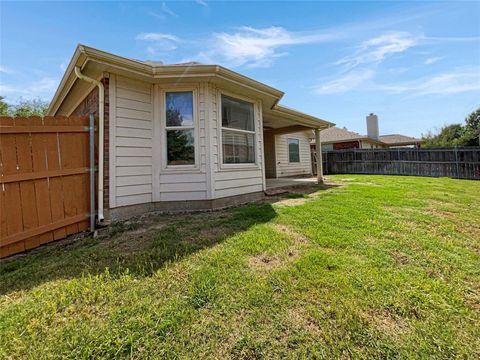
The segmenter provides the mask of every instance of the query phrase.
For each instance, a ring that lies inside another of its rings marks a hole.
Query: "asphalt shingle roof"
[[[379,136],[379,140],[387,144],[403,144],[401,143],[409,144],[421,142],[421,140],[416,138],[399,134],[393,134],[389,135],[383,135]]]
[[[369,140],[373,142],[379,142],[383,143],[387,145],[394,145],[392,144],[401,145],[403,144],[408,145],[422,142],[421,139],[416,138],[399,134],[383,135],[379,136],[379,140],[376,140],[352,131],[350,131],[344,128],[333,127],[320,131],[320,135],[322,143],[332,143],[344,141],[363,140]]]
[[[324,143],[351,140],[364,139],[368,137],[342,128],[334,127],[329,128],[321,131],[320,134],[321,141]]]

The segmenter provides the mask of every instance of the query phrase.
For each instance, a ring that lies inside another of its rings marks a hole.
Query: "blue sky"
[[[378,114],[381,134],[398,133],[418,135],[450,123],[462,122],[466,115],[480,105],[480,2],[417,2],[345,2],[273,2],[223,2],[200,0],[176,2],[0,2],[0,94],[13,104],[20,98],[39,97],[50,100],[77,44],[81,43],[130,58],[156,60],[171,63],[194,60],[204,63],[219,63],[284,91],[283,104],[328,120],[354,131],[365,133],[365,116],[372,111]]]

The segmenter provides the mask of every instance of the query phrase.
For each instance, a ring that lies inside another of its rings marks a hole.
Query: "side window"
[[[222,96],[221,100],[222,116],[222,144],[223,164],[238,163],[255,163],[255,134],[254,107],[252,103],[247,102],[226,96]]]
[[[185,92],[165,92],[166,130],[167,165],[191,165],[195,164],[194,114],[193,109],[193,92],[189,91]]]
[[[300,162],[299,147],[299,141],[298,139],[288,138],[289,161],[290,162]]]

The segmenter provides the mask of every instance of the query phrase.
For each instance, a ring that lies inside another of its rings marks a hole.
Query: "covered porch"
[[[329,122],[297,111],[283,106],[278,105],[273,109],[263,112],[263,128],[265,171],[265,176],[267,180],[267,188],[290,186],[314,181],[319,182],[323,181],[322,163],[318,162],[317,168],[312,171],[310,147],[310,139],[313,138],[318,142],[320,141],[320,131],[334,125]],[[321,152],[316,154],[317,158],[321,158]],[[311,177],[313,173],[319,174],[315,178]]]

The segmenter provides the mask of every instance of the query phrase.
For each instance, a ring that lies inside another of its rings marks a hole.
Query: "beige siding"
[[[114,99],[111,103],[114,107],[111,111],[114,138],[109,141],[113,141],[113,154],[114,160],[112,169],[114,173],[109,175],[114,177],[112,193],[115,197],[111,203],[111,207],[143,203],[152,201],[152,174],[153,170],[152,161],[153,117],[152,85],[148,83],[113,75],[112,78]]]
[[[193,84],[187,87],[178,87],[164,84],[158,85],[150,84],[112,74],[112,93],[114,98],[111,104],[111,138],[110,155],[114,160],[110,169],[111,187],[110,198],[112,207],[124,206],[155,201],[176,201],[212,199],[261,191],[265,188],[264,174],[262,169],[264,156],[262,143],[263,139],[261,105],[259,101],[251,100],[255,105],[256,131],[256,164],[229,166],[221,164],[221,147],[220,90],[208,83]],[[189,89],[194,91],[196,120],[195,129],[196,153],[196,165],[188,168],[166,166],[166,158],[164,103],[165,91],[184,91]],[[235,97],[234,93],[227,94]]]
[[[190,169],[182,169],[166,166],[166,149],[163,111],[164,105],[164,95],[166,91],[186,90],[178,88],[174,85],[155,85],[119,76],[112,75],[113,95],[111,114],[112,121],[111,138],[111,155],[114,159],[111,169],[111,207],[130,205],[155,201],[203,200],[209,198],[209,187],[206,180],[207,166],[207,141],[206,137],[207,115],[207,104],[211,99],[207,100],[207,84],[193,85],[189,88],[195,92],[196,127],[195,131],[196,151],[196,165]]]
[[[310,141],[307,132],[299,132],[299,133],[280,135],[275,136],[277,177],[285,177],[303,175],[311,175],[312,171],[311,166]],[[300,162],[290,163],[289,161],[288,142],[288,138],[298,139],[299,141]]]
[[[256,164],[241,164],[237,165],[231,164],[222,164],[221,145],[221,96],[222,90],[211,86],[212,115],[211,124],[211,130],[212,136],[211,147],[213,154],[213,162],[212,166],[213,176],[213,198],[219,198],[256,192],[264,190],[264,180],[262,168],[264,154],[262,142],[263,136],[263,130],[261,110],[261,103],[251,100],[254,104],[255,108],[256,132],[255,139],[256,145],[255,149],[256,153]],[[235,97],[236,95],[228,92],[228,96]],[[239,98],[244,99],[240,96]]]
[[[161,164],[159,164],[159,185],[158,189],[159,193],[157,198],[162,201],[204,200],[208,198],[207,183],[206,176],[207,166],[206,153],[207,155],[206,142],[206,106],[205,89],[206,85],[202,84],[196,84],[191,87],[183,88],[177,88],[174,86],[162,85],[159,90],[159,95],[160,99],[159,104],[158,118],[157,120],[160,124],[159,130],[160,130],[159,142],[157,145],[160,149]],[[195,95],[194,100],[195,101],[194,107],[196,123],[195,124],[195,139],[196,163],[194,168],[182,170],[174,167],[167,167],[166,150],[164,121],[164,102],[163,98],[166,91],[175,91],[193,90]]]

